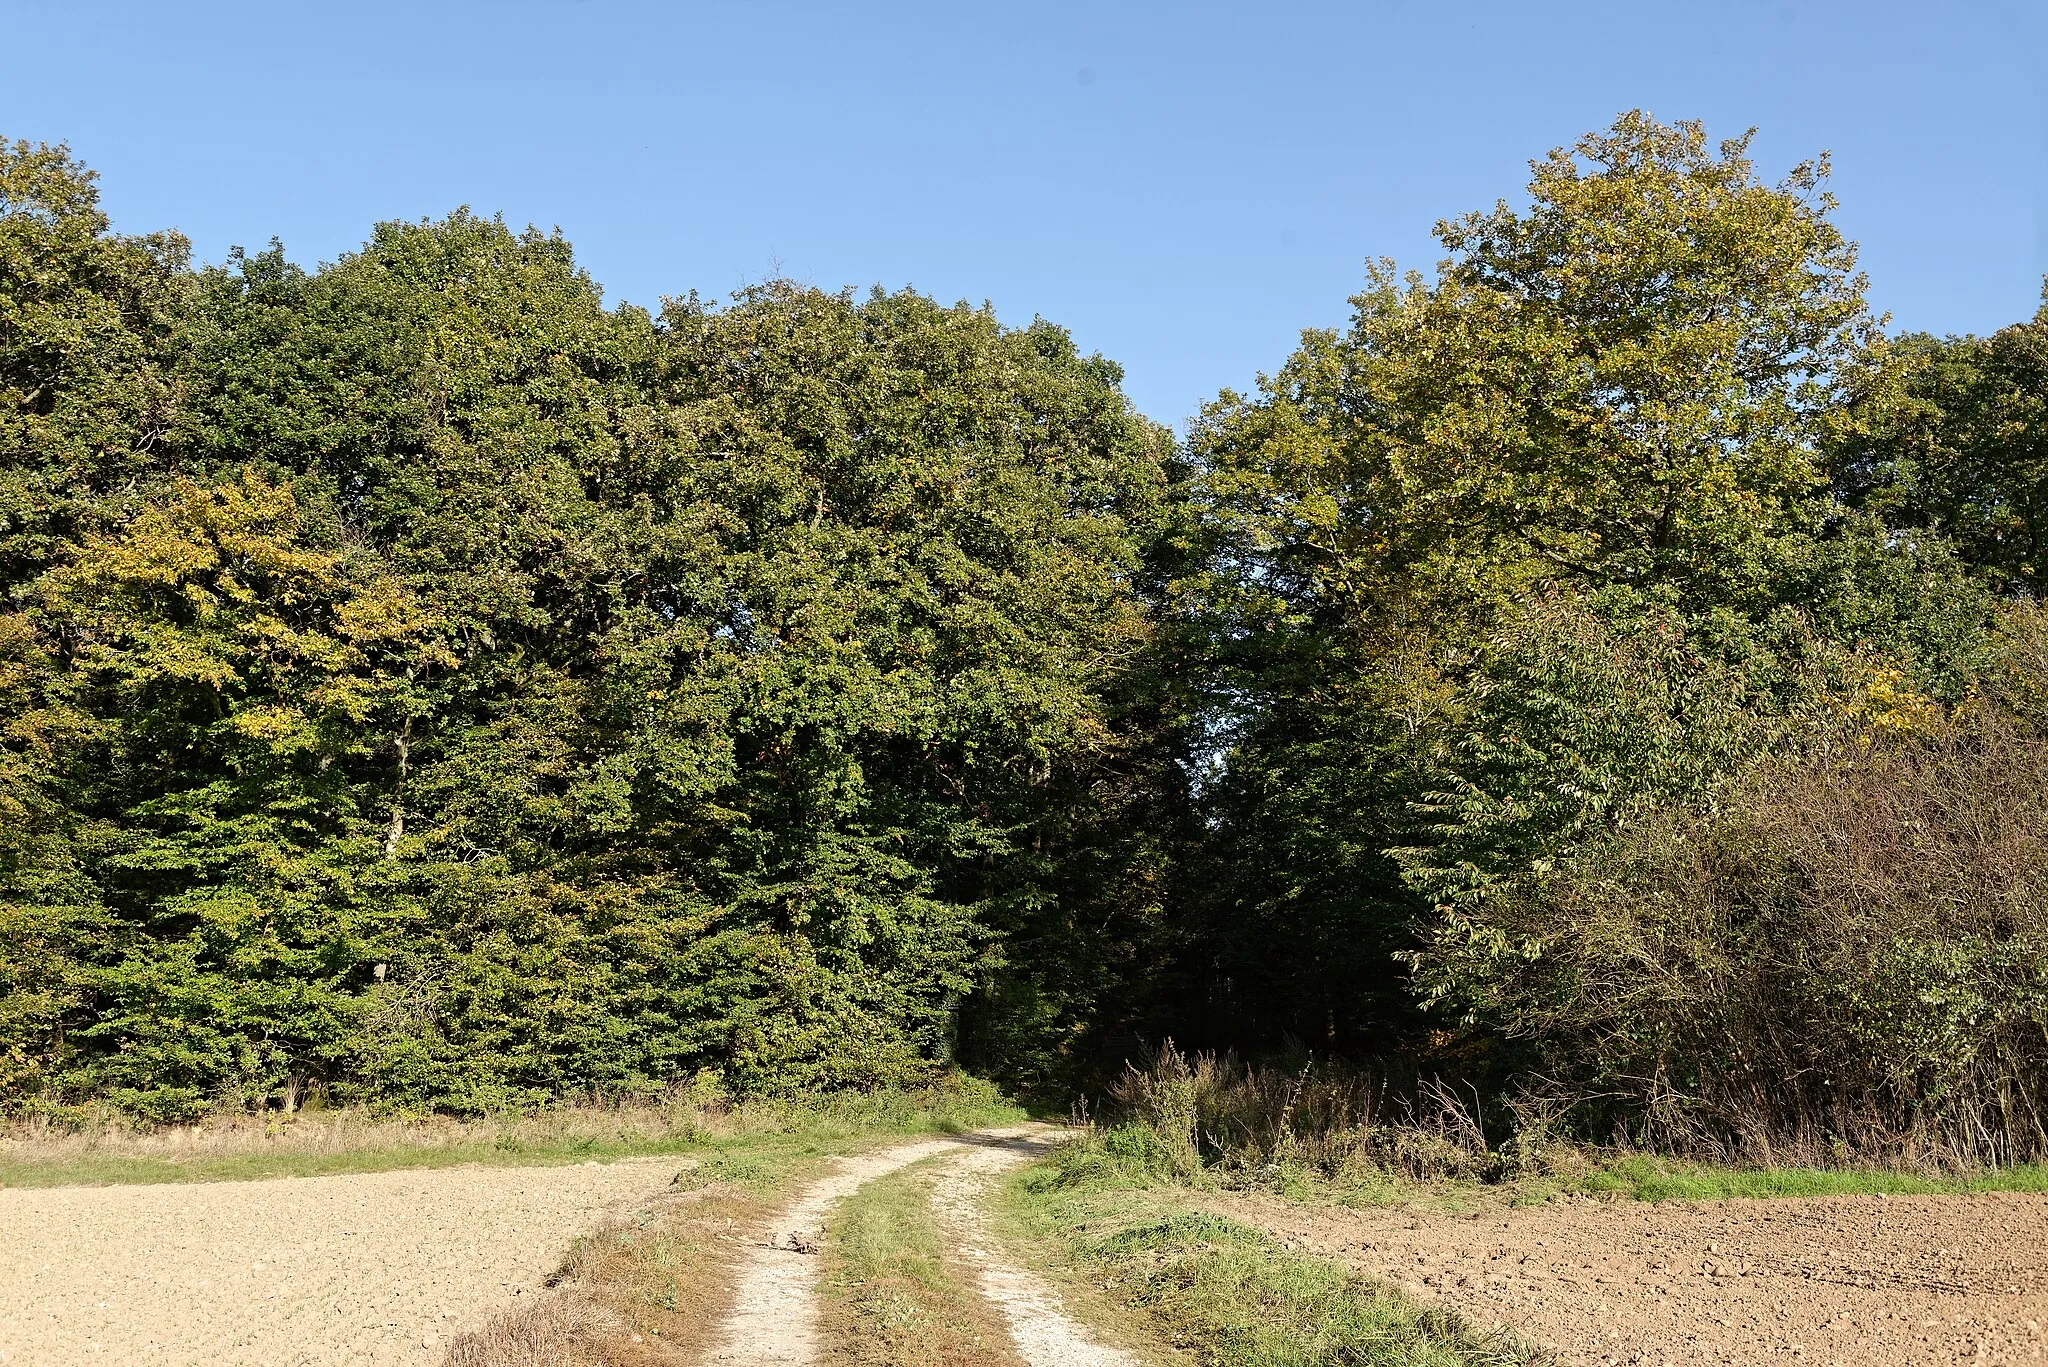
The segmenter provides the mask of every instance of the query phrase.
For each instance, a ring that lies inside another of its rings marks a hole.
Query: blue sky
[[[610,297],[648,304],[693,289],[712,296],[779,272],[824,286],[911,285],[945,299],[989,300],[1009,322],[1049,317],[1126,367],[1131,395],[1152,416],[1179,423],[1216,391],[1278,364],[1303,326],[1338,324],[1371,256],[1431,267],[1433,221],[1519,193],[1531,159],[1632,107],[1705,121],[1716,136],[1759,126],[1755,155],[1768,175],[1831,148],[1843,228],[1861,243],[1875,301],[1901,328],[1979,332],[2032,315],[2048,265],[2048,3],[2003,3],[1383,4],[643,4],[614,1],[235,6],[6,1],[0,8],[0,136],[66,141],[103,175],[104,201],[121,230],[182,229],[207,261],[278,236],[307,265],[353,249],[375,220],[439,215],[460,204],[565,231]]]

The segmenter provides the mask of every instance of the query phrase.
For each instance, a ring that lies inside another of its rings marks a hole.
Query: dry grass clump
[[[767,1223],[770,1208],[759,1196],[719,1182],[694,1192],[678,1192],[626,1218],[615,1219],[579,1240],[549,1281],[551,1292],[453,1340],[441,1367],[660,1367],[695,1362],[729,1305],[732,1267],[743,1245]]]
[[[1255,1170],[1294,1166],[1333,1174],[1368,1171],[1417,1179],[1492,1178],[1569,1160],[1572,1147],[1557,1140],[1556,1109],[1529,1097],[1502,1102],[1493,1116],[1477,1092],[1426,1078],[1410,1089],[1395,1090],[1382,1076],[1340,1063],[1315,1061],[1291,1070],[1247,1063],[1230,1055],[1184,1055],[1168,1040],[1145,1068],[1130,1066],[1110,1091],[1121,1114],[1154,1138],[1162,1165],[1182,1181],[1211,1166]]]
[[[1510,1184],[1521,1194],[1574,1190],[1658,1199],[1984,1190],[2048,1191],[2048,1164],[1965,1164],[1952,1152],[1934,1155],[1881,1145],[1884,1135],[1872,1132],[1865,1148],[1844,1147],[1839,1131],[1777,1132],[1767,1153],[1721,1150],[1696,1132],[1685,1144],[1645,1145],[1638,1136],[1619,1132],[1600,1142],[1583,1125],[1608,1097],[1575,1102],[1561,1091],[1523,1090],[1503,1095],[1427,1077],[1401,1090],[1368,1070],[1338,1062],[1313,1061],[1290,1068],[1248,1063],[1231,1056],[1184,1055],[1169,1042],[1143,1067],[1130,1065],[1114,1088],[1110,1127],[1097,1129],[1072,1164],[1191,1182],[1255,1183],[1291,1191],[1300,1179],[1389,1196],[1404,1182],[1473,1181]]]
[[[500,1315],[481,1328],[460,1335],[450,1345],[443,1367],[609,1367],[606,1344],[618,1338],[621,1325],[578,1290],[558,1292]]]
[[[490,1147],[557,1148],[583,1141],[633,1141],[707,1130],[726,1118],[731,1108],[669,1101],[570,1106],[538,1112],[467,1119],[446,1116],[379,1113],[360,1108],[224,1115],[185,1125],[151,1126],[137,1123],[112,1110],[85,1114],[64,1125],[36,1115],[0,1128],[0,1152],[33,1149],[43,1158],[96,1154],[172,1161],[282,1153],[339,1154],[375,1147],[432,1150]]]

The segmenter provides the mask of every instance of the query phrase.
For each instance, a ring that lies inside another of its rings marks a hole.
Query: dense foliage
[[[379,227],[359,252],[309,272],[272,249],[195,269],[180,239],[114,234],[68,152],[16,143],[0,154],[0,1097],[17,1110],[106,1098],[155,1117],[324,1095],[472,1110],[586,1089],[655,1090],[708,1069],[745,1091],[910,1081],[957,1056],[1023,1087],[1067,1088],[1149,1036],[1255,1051],[1306,1047],[1592,1099],[1576,1122],[1735,1143],[1826,1129],[1860,1143],[1995,1134],[1972,1153],[2041,1152],[2048,962],[2034,869],[2048,677],[2034,608],[2048,518],[2048,314],[1981,340],[1886,336],[1815,162],[1767,183],[1737,141],[1633,114],[1536,164],[1526,200],[1438,225],[1446,258],[1428,278],[1375,265],[1346,330],[1317,332],[1250,396],[1225,391],[1180,444],[1130,409],[1116,368],[1043,321],[1021,329],[910,293],[852,296],[774,282],[722,302],[608,307],[563,240],[469,215]]]
[[[1256,396],[1224,395],[1193,435],[1198,513],[1215,549],[1190,601],[1207,634],[1222,752],[1206,802],[1213,832],[1186,904],[1196,963],[1180,1037],[1219,1047],[1317,1046],[1607,1099],[1585,1118],[1678,1135],[1738,1143],[1855,1114],[1866,1130],[1930,1125],[1945,1140],[2015,1123],[2014,1098],[2039,1096],[2040,1052],[1990,1043],[2041,1035],[2048,952],[2026,918],[1969,912],[2003,976],[1977,977],[1980,1068],[1961,1092],[1890,1042],[1947,981],[1826,946],[1873,934],[1849,882],[1806,892],[1795,913],[1767,910],[1830,829],[1878,819],[1859,805],[1935,772],[1916,747],[1981,721],[1985,679],[2004,649],[1993,593],[2013,587],[2014,534],[1985,531],[1986,509],[2024,502],[2027,443],[2041,440],[2018,344],[2001,333],[2002,366],[1968,370],[1973,404],[1943,408],[1962,361],[1923,362],[1976,344],[1889,343],[1865,308],[1852,250],[1830,223],[1823,162],[1763,184],[1738,140],[1711,146],[1698,127],[1631,116],[1536,165],[1528,203],[1439,225],[1448,256],[1432,280],[1376,269],[1345,333],[1315,333]],[[1799,827],[1774,866],[1734,860],[1664,913],[1671,878],[1640,847],[1773,821],[1801,764],[1824,766],[1831,816]],[[1885,922],[1900,955],[1961,955],[1932,894]],[[1997,896],[2026,902],[2031,876],[2005,861]],[[1969,473],[1939,454],[1945,442],[1981,450]],[[1779,953],[1810,956],[1800,972],[1765,971]],[[1989,763],[1955,740],[1943,764]],[[2025,1151],[2047,1140],[2032,1116]]]
[[[1167,509],[1171,448],[1120,396],[1116,371],[1046,324],[1019,331],[912,295],[852,297],[770,285],[729,304],[607,310],[562,241],[469,216],[381,228],[360,253],[308,274],[274,251],[194,275],[171,244],[109,236],[86,177],[59,154],[19,147],[9,163],[7,384],[7,546],[6,1089],[16,1100],[103,1094],[156,1115],[183,1114],[218,1096],[293,1098],[303,1089],[472,1108],[584,1086],[655,1087],[710,1066],[745,1088],[902,1080],[945,1058],[961,998],[1004,982],[1013,945],[1055,945],[1036,1008],[1055,1031],[1091,1005],[1122,917],[1146,911],[1120,888],[1126,845],[1091,799],[1133,761],[1128,678],[1153,635],[1141,588]],[[1100,870],[1078,889],[1045,843]]]

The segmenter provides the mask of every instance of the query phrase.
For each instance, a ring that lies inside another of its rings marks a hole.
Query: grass
[[[1260,1161],[1257,1153],[1234,1152],[1195,1161],[1144,1123],[1128,1123],[1100,1132],[1099,1145],[1121,1163],[1161,1180],[1195,1187],[1266,1191],[1297,1203],[1360,1206],[1415,1205],[1463,1211],[1504,1204],[1523,1207],[1570,1195],[1647,1201],[1788,1198],[1851,1195],[1939,1195],[1997,1191],[2048,1192],[2048,1165],[2028,1164],[1957,1173],[1878,1167],[1748,1167],[1552,1142],[1511,1165],[1501,1153],[1452,1165],[1394,1168],[1360,1151],[1344,1152],[1324,1142],[1325,1161]]]
[[[1601,1163],[1569,1186],[1593,1194],[1609,1193],[1644,1201],[1894,1194],[1953,1194],[1989,1191],[2048,1192],[2048,1165],[2021,1165],[1960,1176],[1927,1176],[1895,1171],[1798,1167],[1753,1169],[1724,1167],[1644,1156],[1632,1156]]]
[[[1572,1196],[1657,1202],[1870,1195],[1939,1195],[1997,1191],[2048,1192],[2048,1165],[2021,1165],[1966,1174],[1935,1174],[1873,1168],[1737,1167],[1642,1154],[1602,1154],[1573,1150],[1537,1173],[1492,1181],[1455,1176],[1426,1179],[1361,1165],[1331,1173],[1299,1164],[1273,1164],[1257,1169],[1226,1167],[1207,1169],[1194,1179],[1194,1185],[1267,1191],[1295,1203],[1358,1206],[1413,1205],[1463,1211],[1494,1205],[1528,1206]]]
[[[1360,1165],[1332,1173],[1304,1165],[1276,1164],[1260,1168],[1224,1167],[1206,1169],[1193,1179],[1191,1186],[1268,1192],[1298,1204],[1364,1207],[1413,1206],[1463,1212],[1499,1205],[1522,1207],[1570,1197],[1656,1202],[1869,1195],[1937,1195],[1997,1191],[2048,1192],[2048,1166],[2028,1165],[1954,1176],[1879,1169],[1743,1168],[1639,1154],[1635,1155],[1579,1155],[1542,1173],[1489,1181],[1460,1176],[1421,1178]]]
[[[832,1224],[828,1271],[826,1320],[835,1360],[870,1367],[1022,1367],[1001,1320],[949,1258],[932,1212],[927,1170],[922,1167],[872,1180],[843,1202]]]
[[[1262,1231],[1192,1207],[1180,1189],[1091,1139],[1068,1147],[1045,1164],[1027,1170],[1008,1185],[1009,1216],[1059,1275],[1093,1284],[1127,1312],[1143,1317],[1156,1337],[1203,1367],[1298,1367],[1341,1362],[1369,1367],[1493,1367],[1537,1361],[1531,1351],[1509,1337],[1476,1329],[1454,1313],[1419,1306],[1332,1260],[1296,1253]]]
[[[18,1127],[0,1135],[0,1186],[32,1187],[220,1181],[346,1174],[462,1165],[535,1166],[647,1156],[697,1156],[709,1163],[768,1165],[762,1169],[899,1135],[954,1131],[1018,1119],[1023,1114],[986,1086],[963,1080],[939,1087],[732,1104],[686,1095],[666,1102],[558,1108],[531,1114],[463,1121],[444,1117],[381,1117],[358,1111],[305,1112],[295,1117],[233,1118],[200,1125],[143,1131],[112,1124],[60,1133]]]
[[[662,1198],[579,1239],[550,1281],[551,1292],[455,1339],[442,1367],[653,1367],[696,1360],[725,1309],[730,1287],[729,1269],[752,1231],[766,1220],[772,1204],[754,1191],[720,1184]]]

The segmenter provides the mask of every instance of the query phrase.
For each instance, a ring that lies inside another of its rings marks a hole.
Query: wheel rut
[[[1043,1278],[1000,1255],[984,1209],[989,1183],[998,1172],[1041,1155],[1048,1143],[1044,1137],[1034,1136],[996,1142],[976,1149],[946,1164],[934,1178],[933,1207],[953,1239],[956,1251],[975,1271],[980,1293],[1002,1313],[1017,1352],[1030,1367],[1139,1367],[1135,1357],[1103,1344],[1062,1309],[1055,1291]]]
[[[820,1304],[822,1263],[813,1255],[824,1246],[826,1225],[839,1203],[869,1182],[924,1160],[945,1157],[933,1180],[934,1211],[961,1259],[973,1270],[978,1290],[999,1310],[1020,1356],[1032,1367],[1139,1367],[1134,1358],[1101,1344],[1060,1308],[1057,1296],[1044,1280],[999,1254],[982,1207],[990,1180],[1003,1170],[1042,1154],[1060,1132],[1034,1126],[920,1141],[838,1160],[832,1173],[805,1189],[778,1217],[764,1238],[749,1248],[736,1276],[733,1306],[704,1361],[724,1367],[810,1367],[825,1360]]]

